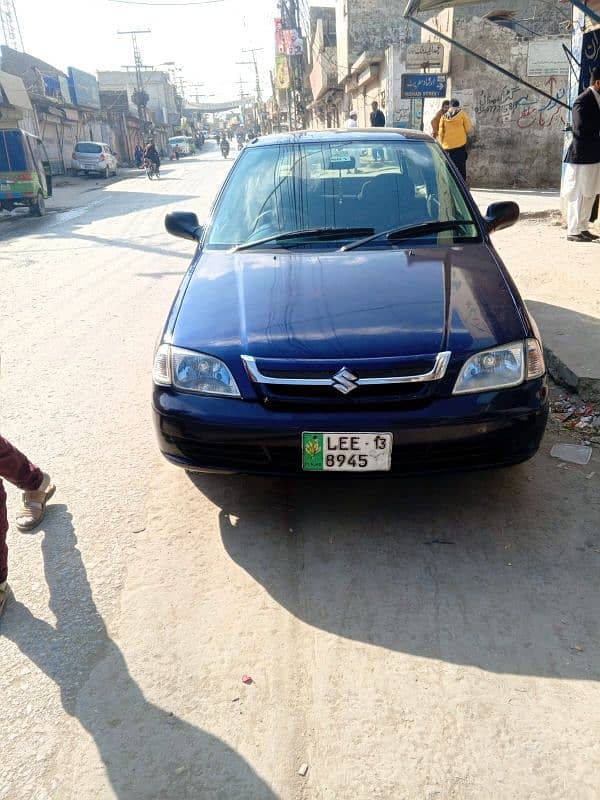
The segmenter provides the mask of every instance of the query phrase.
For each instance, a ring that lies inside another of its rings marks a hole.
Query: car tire
[[[107,180],[110,176],[110,172],[108,167],[107,166],[101,174],[103,179]]]
[[[45,215],[45,201],[42,193],[38,192],[37,196],[36,201],[31,204],[29,208],[29,215],[35,217],[41,217]]]

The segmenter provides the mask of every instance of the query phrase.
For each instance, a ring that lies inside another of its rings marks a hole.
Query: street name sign
[[[410,98],[442,98],[446,96],[447,86],[447,75],[442,73],[430,74],[418,74],[404,73],[401,79],[401,96],[403,99]]]

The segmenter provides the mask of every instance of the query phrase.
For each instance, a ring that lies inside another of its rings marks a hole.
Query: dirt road
[[[558,433],[552,429],[534,462],[509,471],[397,481],[329,483],[187,476],[159,459],[149,419],[150,370],[154,343],[192,249],[164,232],[161,220],[168,209],[196,209],[202,219],[227,167],[211,146],[197,158],[166,166],[160,183],[136,176],[100,190],[81,208],[4,226],[0,232],[1,430],[52,473],[59,488],[42,530],[30,536],[10,532],[11,581],[16,597],[0,626],[0,695],[2,706],[0,798],[8,800],[168,799],[281,800],[545,800],[598,798],[600,706],[599,582],[600,566],[599,453],[587,467],[563,466],[547,454]],[[19,498],[11,492],[11,515]]]

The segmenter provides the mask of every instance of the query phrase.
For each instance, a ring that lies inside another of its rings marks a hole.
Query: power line
[[[225,2],[225,0],[188,0],[184,2],[147,2],[144,0],[107,0],[111,2],[119,3],[129,5],[133,5],[154,6],[158,7],[165,6],[194,6]]]

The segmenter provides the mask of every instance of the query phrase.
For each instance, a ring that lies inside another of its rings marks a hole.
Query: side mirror
[[[196,214],[192,212],[176,211],[167,214],[165,218],[165,227],[168,232],[174,236],[190,240],[199,241],[203,232],[203,227],[200,225]]]
[[[520,210],[517,203],[510,201],[504,201],[491,204],[488,208],[486,213],[485,220],[488,233],[492,233],[499,230],[512,226],[518,221],[520,214]]]

